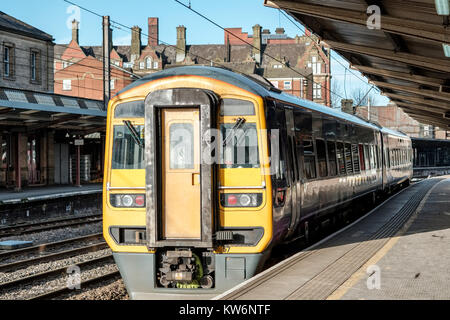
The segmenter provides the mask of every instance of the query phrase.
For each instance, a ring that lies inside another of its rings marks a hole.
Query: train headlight
[[[262,204],[263,196],[262,194],[258,193],[252,193],[250,194],[221,194],[220,198],[221,200],[221,205],[224,207],[258,207]]]
[[[144,208],[146,204],[145,201],[145,195],[139,194],[112,194],[110,197],[110,202],[113,207],[120,208]]]
[[[133,199],[131,195],[126,195],[122,196],[121,202],[124,207],[132,207],[133,203]]]

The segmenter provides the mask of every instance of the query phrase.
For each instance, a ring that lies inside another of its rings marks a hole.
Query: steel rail
[[[27,300],[42,300],[51,299],[65,294],[76,293],[76,291],[67,287],[63,287],[55,290],[26,299]],[[119,271],[114,271],[103,275],[96,277],[83,281],[80,283],[81,289],[82,290],[84,286],[95,284],[112,279],[121,275]]]
[[[38,253],[40,254],[48,250],[56,248],[61,246],[68,245],[79,242],[94,240],[103,237],[103,233],[98,233],[74,238],[72,238],[56,242],[47,243],[25,248],[10,251],[0,252],[0,261],[13,257],[20,255],[27,254]]]
[[[70,265],[56,269],[39,273],[7,282],[0,284],[0,290],[4,290],[10,288],[15,288],[19,287],[19,285],[30,282],[42,280],[48,277],[57,276],[63,274],[67,274],[67,269],[72,266],[75,265],[81,268],[82,267],[88,266],[96,263],[105,262],[109,260],[113,261],[113,257],[111,253],[107,255],[102,257],[96,258],[78,263]]]
[[[23,260],[1,265],[0,266],[0,272],[5,272],[14,269],[19,269],[32,264],[36,264],[50,261],[51,260],[56,260],[65,257],[77,255],[81,255],[86,253],[95,252],[107,248],[107,243],[103,241],[102,242],[78,248],[66,250],[59,252],[55,253]]]
[[[50,230],[79,225],[86,224],[94,223],[102,221],[102,215],[101,214],[97,215],[93,215],[74,218],[69,218],[50,220],[28,224],[10,226],[6,227],[0,228],[0,237],[7,237],[20,235]]]

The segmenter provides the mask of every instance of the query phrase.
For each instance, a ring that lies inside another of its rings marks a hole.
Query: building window
[[[158,69],[159,67],[159,63],[158,62],[154,62],[154,67],[153,65],[154,69]]]
[[[278,88],[278,81],[271,81],[272,85],[276,88]]]
[[[111,79],[110,82],[110,88],[111,90],[115,90],[115,79]]]
[[[152,69],[153,62],[151,57],[147,57],[146,60],[146,68],[148,69]]]
[[[321,73],[321,69],[322,65],[318,60],[316,56],[313,56],[312,58],[312,62],[311,66],[313,70],[313,74],[316,75]]]
[[[285,90],[289,90],[292,89],[292,82],[290,81],[284,81],[284,88]]]
[[[313,99],[320,99],[322,98],[322,94],[321,90],[322,92],[321,84],[315,83],[314,82],[313,89]]]
[[[141,70],[145,69],[145,62],[140,62],[140,68]]]
[[[4,73],[4,77],[6,77],[10,78],[14,77],[14,46],[12,45],[4,44],[3,57]]]
[[[31,81],[39,81],[40,79],[40,55],[38,50],[33,50],[31,51],[30,60],[30,75]]]
[[[63,90],[66,91],[71,91],[72,89],[71,84],[71,80],[63,80]]]

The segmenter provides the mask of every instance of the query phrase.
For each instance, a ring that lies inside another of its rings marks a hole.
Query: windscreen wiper
[[[242,127],[245,124],[246,120],[245,118],[238,118],[233,127],[230,131],[226,138],[225,138],[223,143],[223,147],[225,147],[235,135],[235,131]]]
[[[126,120],[123,121],[123,122],[126,126],[130,132],[133,139],[136,144],[142,149],[144,149],[144,144],[141,139],[140,140],[139,134],[136,129],[131,122],[132,121]]]

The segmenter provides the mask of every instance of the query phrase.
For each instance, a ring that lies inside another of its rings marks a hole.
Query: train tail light
[[[112,194],[110,197],[110,202],[113,207],[120,208],[144,208],[146,204],[145,201],[145,195],[139,194]]]
[[[249,193],[245,194],[221,194],[221,203],[223,207],[258,207],[262,204],[262,200],[263,198],[262,194],[256,193]]]

